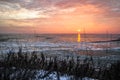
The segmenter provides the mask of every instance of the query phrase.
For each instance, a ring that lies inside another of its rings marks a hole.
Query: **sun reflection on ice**
[[[77,42],[81,42],[81,40],[80,29],[77,30],[78,32]]]

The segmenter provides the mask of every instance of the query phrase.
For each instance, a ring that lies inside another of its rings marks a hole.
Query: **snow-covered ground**
[[[37,72],[36,79],[34,80],[58,80],[57,75],[57,73],[55,72],[51,72],[50,75],[49,73],[47,77],[41,78],[39,78],[43,76],[49,71],[40,70]],[[67,75],[60,75],[59,78],[61,80],[74,80],[75,78],[75,77]],[[83,77],[82,80],[97,80],[99,79],[95,79],[87,77]]]
[[[39,51],[54,50],[74,50],[72,51],[77,50],[94,50],[92,51],[105,50],[107,49],[112,50],[116,50],[114,51],[120,50],[120,43],[114,42],[98,43],[82,42],[79,43],[75,42],[61,42],[57,43],[47,42],[32,42],[22,41],[18,43],[16,42],[11,42],[7,41],[9,42],[0,42],[0,52],[8,51],[14,49],[12,50],[18,51],[18,50],[21,46],[23,50],[23,52],[30,51]]]
[[[86,51],[86,50],[89,51],[90,55],[94,56],[95,54],[94,59],[98,59],[99,56],[99,59],[106,60],[120,60],[120,43],[118,42],[106,42],[100,43],[84,42],[79,42],[81,43],[75,42],[59,42],[55,43],[51,42],[44,42],[46,41],[42,42],[36,41],[37,42],[32,41],[34,42],[27,41],[29,42],[25,41],[22,41],[18,43],[14,41],[8,41],[6,42],[0,42],[0,53],[9,53],[10,51],[17,52],[19,51],[19,48],[22,48],[22,52],[31,52],[35,51],[39,53],[42,52],[46,55],[56,55],[64,57],[65,56],[76,56],[80,55],[81,59],[83,58],[83,59],[89,54]]]

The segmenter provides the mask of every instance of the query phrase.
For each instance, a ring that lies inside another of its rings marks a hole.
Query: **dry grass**
[[[0,61],[0,80],[24,80],[35,79],[36,71],[40,70],[44,70],[49,72],[44,75],[45,76],[39,76],[40,79],[44,79],[49,74],[54,71],[57,72],[57,79],[60,80],[60,75],[67,74],[69,77],[69,75],[73,75],[75,79],[76,80],[77,80],[81,79],[85,77],[89,77],[101,80],[119,80],[120,78],[120,61],[116,62],[118,63],[111,64],[111,66],[107,67],[107,64],[105,67],[101,67],[99,66],[95,68],[95,65],[92,57],[86,59],[82,61],[81,61],[78,56],[76,60],[72,57],[67,57],[67,59],[58,59],[58,57],[49,57],[49,58],[42,53],[41,54],[38,58],[38,56],[36,52],[28,53],[23,53],[21,47],[17,53],[11,51],[7,54],[5,54],[3,58]]]

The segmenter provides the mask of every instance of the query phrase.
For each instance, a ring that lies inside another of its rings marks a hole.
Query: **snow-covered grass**
[[[109,80],[116,80],[120,77],[119,74],[120,66],[120,62],[118,59],[118,63],[116,60],[114,63],[110,63],[108,60],[107,63],[108,64],[100,66],[102,65],[99,65],[104,63],[98,60],[98,62],[92,57],[87,57],[82,60],[81,59],[79,56],[74,57],[70,56],[68,56],[64,58],[57,56],[49,57],[45,55],[44,54],[44,53],[37,54],[36,52],[28,53],[30,52],[22,52],[22,51],[21,47],[17,53],[15,52],[10,51],[8,54],[2,54],[4,55],[3,57],[0,61],[0,79],[2,80],[14,78],[12,80],[19,78],[25,79],[29,79],[30,78],[36,80],[67,80],[71,79],[73,80],[77,79],[90,80],[100,79]],[[96,65],[97,62],[97,67]]]

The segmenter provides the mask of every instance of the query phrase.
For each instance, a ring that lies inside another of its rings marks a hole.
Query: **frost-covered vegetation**
[[[45,53],[36,53],[35,51],[31,52],[22,52],[22,51],[21,47],[18,52],[9,51],[9,53],[5,54],[1,54],[0,57],[0,80],[86,80],[84,79],[93,80],[91,79],[96,80],[119,80],[120,78],[120,61],[117,61],[113,63],[107,63],[106,66],[103,66],[99,65],[100,63],[99,61],[97,67],[96,64],[93,58],[94,57],[87,57],[83,60],[80,59],[79,56],[75,58],[69,56],[65,58],[61,58],[54,56],[50,57],[43,54]],[[110,65],[107,65],[108,64]]]

